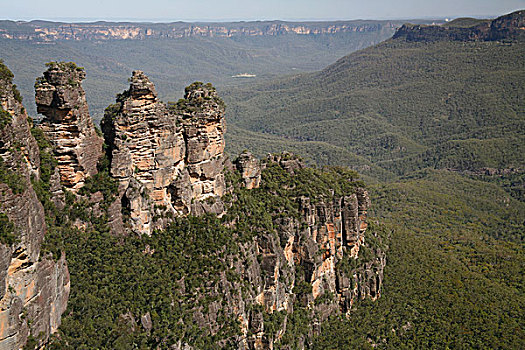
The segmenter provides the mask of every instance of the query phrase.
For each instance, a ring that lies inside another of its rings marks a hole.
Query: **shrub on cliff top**
[[[3,60],[0,59],[0,80],[4,80],[8,82],[9,83],[11,83],[13,78],[14,78],[14,75],[4,63]]]
[[[14,225],[9,219],[6,214],[2,213],[0,213],[0,243],[8,245],[15,243],[16,239],[16,237],[14,233]]]
[[[58,68],[64,70],[83,71],[84,67],[77,66],[76,63],[72,62],[64,62],[52,61],[45,64],[47,68]]]

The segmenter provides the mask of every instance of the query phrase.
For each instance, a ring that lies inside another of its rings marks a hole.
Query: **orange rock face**
[[[103,120],[102,127],[110,151],[111,173],[120,182],[119,191],[123,202],[130,210],[131,225],[134,231],[143,234],[150,234],[154,228],[166,227],[167,220],[163,219],[155,223],[152,218],[163,216],[158,214],[186,215],[190,213],[197,215],[207,212],[220,214],[224,211],[220,198],[225,192],[224,176],[222,171],[224,167],[224,136],[225,129],[224,108],[212,85],[194,84],[187,88],[185,98],[169,108],[159,100],[153,83],[140,71],[133,71],[129,90],[121,94],[116,104],[109,107]]]
[[[85,77],[84,69],[76,67],[73,63],[51,63],[42,77],[38,78],[35,87],[35,97],[37,105],[37,111],[45,116],[39,126],[44,132],[54,147],[54,153],[57,160],[62,184],[74,192],[83,186],[87,177],[96,174],[98,160],[102,154],[102,138],[98,136],[89,113],[84,91],[80,83]]]
[[[350,264],[359,257],[359,253],[365,243],[367,213],[370,203],[367,191],[362,188],[356,188],[354,193],[339,197],[327,198],[310,198],[305,196],[298,198],[300,216],[280,218],[274,221],[278,237],[263,236],[258,238],[258,246],[263,288],[259,290],[255,301],[270,313],[277,311],[288,310],[290,306],[299,303],[310,308],[319,314],[319,322],[323,322],[329,315],[340,312],[346,313],[357,299],[367,298],[376,299],[379,295],[383,276],[384,252],[374,251],[375,259],[365,263],[359,262],[353,270],[342,269],[340,263],[344,261]],[[277,164],[292,175],[304,166],[291,154],[269,156],[268,161]],[[253,179],[246,170],[251,158],[245,155],[234,161],[246,184]],[[352,275],[346,275],[352,270]]]

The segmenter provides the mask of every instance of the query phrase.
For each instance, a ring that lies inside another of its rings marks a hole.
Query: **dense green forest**
[[[525,43],[466,42],[409,43],[401,40],[389,40],[378,45],[347,56],[320,72],[284,78],[245,89],[228,90],[225,100],[229,108],[230,123],[241,130],[229,135],[229,145],[248,147],[260,155],[267,151],[267,139],[272,135],[274,144],[278,144],[278,136],[282,141],[281,149],[295,143],[301,154],[321,153],[326,156],[318,158],[321,163],[333,158],[341,160],[340,154],[354,154],[345,163],[358,167],[363,173],[378,177],[377,167],[362,167],[368,161],[392,175],[399,175],[427,167],[463,170],[475,170],[486,167],[495,168],[518,168],[525,163],[525,126],[523,97],[525,93]],[[250,130],[253,136],[247,141],[241,129]],[[381,178],[387,179],[389,174],[382,174]]]
[[[300,154],[310,166],[343,165],[358,170],[370,187],[372,204],[370,223],[379,222],[383,232],[388,232],[388,250],[382,295],[377,301],[362,300],[348,318],[335,316],[314,335],[313,349],[428,349],[525,349],[524,239],[525,235],[525,104],[525,48],[522,42],[460,42],[410,43],[400,40],[390,40],[347,56],[322,71],[233,87],[225,79],[221,93],[228,105],[227,147],[232,155],[246,148],[258,155],[286,150]],[[52,159],[46,158],[41,182],[33,184],[46,209],[49,230],[44,247],[56,255],[66,250],[73,285],[68,310],[49,349],[118,349],[162,347],[180,337],[199,348],[228,348],[239,329],[236,320],[222,319],[222,327],[215,337],[207,335],[186,315],[196,307],[208,308],[214,297],[208,298],[206,278],[228,271],[228,261],[237,251],[236,242],[253,238],[256,226],[265,231],[274,229],[269,213],[284,209],[288,215],[296,215],[297,205],[288,199],[302,194],[344,192],[356,185],[356,173],[340,168],[303,170],[295,180],[273,166],[265,170],[262,189],[250,192],[236,187],[236,200],[223,220],[212,216],[177,220],[168,230],[149,237],[116,237],[109,234],[106,217],[90,217],[89,203],[70,203],[67,213],[56,210],[49,198],[48,177],[54,164]],[[55,47],[28,48],[19,43],[6,46],[7,62],[24,50],[36,50],[18,71],[27,76],[56,49],[85,66],[93,79],[85,82],[91,100],[106,101],[105,90],[118,91],[124,87],[115,82],[143,58],[122,42],[116,60],[106,59],[108,47],[92,43],[85,50],[75,43],[57,43]],[[269,60],[254,61],[253,66],[222,65],[221,60],[247,62],[243,53],[238,55],[202,40],[202,49],[218,60],[191,77],[212,81],[216,67],[224,67],[223,77],[249,68],[267,78],[288,72],[294,65],[282,57],[279,71],[268,73]],[[150,59],[152,76],[161,91],[180,89],[187,81],[176,80],[195,71],[169,75],[177,69],[170,58],[177,50],[160,41],[143,44],[150,50],[165,50],[166,55]],[[290,318],[289,330],[277,348],[294,347],[293,337],[310,331],[304,310],[298,307]],[[84,186],[84,195],[101,190],[109,201],[116,189],[102,161],[99,174]],[[164,326],[149,331],[130,321],[127,312],[138,318],[150,310],[153,324]],[[77,216],[93,222],[95,230],[80,232],[70,225]],[[315,54],[300,69],[310,70],[325,61]],[[222,224],[238,213],[247,213],[234,229]],[[281,321],[279,312],[265,320],[269,329]],[[49,145],[37,133],[43,156],[49,157]],[[452,25],[467,27],[479,22],[463,19]],[[275,45],[268,39],[263,39],[262,47]],[[175,297],[182,302],[174,307],[170,302]],[[240,181],[231,173],[228,182]],[[337,181],[342,178],[352,178],[352,183]],[[153,250],[159,254],[149,255],[143,252]],[[228,279],[235,280],[237,276],[228,273]],[[188,50],[187,60],[196,53]]]
[[[402,349],[426,349],[430,348],[449,349],[519,349],[525,347],[525,317],[524,273],[525,259],[523,247],[525,204],[513,198],[501,188],[445,171],[432,170],[419,173],[394,183],[375,186],[372,195],[374,214],[393,231],[389,243],[388,263],[385,272],[384,295],[376,302],[366,302],[359,305],[348,320],[336,318],[324,326],[315,348],[322,349],[361,348]]]
[[[246,147],[260,155],[288,148],[302,155],[311,164],[339,164],[358,169],[369,183],[374,183],[372,194],[373,214],[392,230],[385,279],[385,292],[377,302],[365,302],[348,319],[336,318],[324,326],[314,348],[322,349],[359,348],[415,349],[432,348],[491,348],[516,349],[524,347],[525,301],[523,286],[525,259],[523,244],[525,229],[524,182],[525,152],[525,48],[523,42],[467,42],[409,43],[402,40],[390,40],[347,56],[320,72],[287,77],[253,86],[249,89],[230,89],[225,97],[231,122],[228,144],[232,153]],[[457,25],[469,27],[472,21],[460,20]]]
[[[378,301],[360,301],[348,317],[334,317],[322,327],[321,332],[314,340],[314,349],[369,348],[373,345],[388,349],[411,348],[488,348],[515,349],[523,347],[525,299],[523,284],[525,258],[523,247],[525,204],[513,198],[496,184],[489,184],[446,171],[425,170],[391,183],[371,186],[373,205],[371,222],[380,221],[384,231],[390,231],[388,257],[383,294]],[[263,188],[250,191],[237,187],[234,195],[237,199],[223,220],[211,216],[178,220],[167,230],[158,232],[150,237],[129,236],[124,239],[109,234],[104,217],[97,220],[89,214],[87,203],[72,205],[67,213],[58,211],[43,197],[51,230],[44,246],[58,256],[60,249],[67,252],[73,286],[68,308],[58,335],[50,345],[51,349],[110,349],[149,348],[182,339],[200,348],[234,348],[234,342],[222,341],[238,335],[239,327],[234,320],[223,318],[221,331],[212,337],[198,327],[192,327],[192,313],[196,307],[208,307],[218,296],[212,293],[216,277],[224,272],[232,281],[238,278],[233,271],[227,272],[230,259],[241,256],[236,242],[251,239],[258,230],[274,230],[270,213],[284,210],[288,215],[297,216],[297,202],[290,199],[300,195],[337,195],[348,192],[358,184],[355,173],[339,168],[320,170],[304,169],[293,178],[279,167],[271,166],[263,173]],[[305,311],[298,307],[289,319],[288,330],[278,348],[290,346],[294,337],[308,332],[310,322]],[[115,190],[114,182],[107,175],[102,161],[99,175],[87,184],[82,193],[101,191],[109,198]],[[133,323],[127,314],[139,316],[150,312],[155,327],[149,331]],[[84,232],[68,226],[76,217],[90,219],[96,229]],[[233,228],[222,225],[240,213],[243,219]],[[279,322],[277,312],[265,327],[272,329],[271,322]],[[229,174],[230,183],[239,181],[238,175]],[[180,300],[176,307],[169,301],[174,299]],[[354,182],[339,182],[351,178]],[[156,252],[149,256],[145,251]]]
[[[65,210],[58,210],[50,198],[48,173],[56,166],[56,162],[43,162],[41,181],[33,181],[33,185],[45,209],[48,228],[43,247],[44,252],[57,257],[66,254],[71,277],[71,294],[61,327],[47,348],[52,349],[137,349],[166,348],[181,341],[199,349],[236,349],[241,331],[239,322],[226,311],[228,300],[234,294],[244,295],[251,286],[232,266],[239,260],[248,269],[251,257],[244,250],[243,243],[251,242],[260,234],[278,235],[275,217],[301,217],[298,198],[305,195],[314,200],[327,199],[353,193],[357,187],[363,185],[354,171],[342,167],[296,169],[294,176],[276,163],[269,162],[263,173],[263,180],[260,188],[248,190],[241,186],[240,173],[227,173],[227,180],[233,191],[223,198],[228,204],[228,213],[222,218],[212,215],[175,219],[167,230],[158,230],[151,236],[128,235],[119,237],[111,234],[107,225],[107,209],[117,192],[117,182],[108,175],[106,158],[99,162],[99,173],[87,181],[80,194],[85,196],[101,191],[105,199],[100,207],[106,212],[102,215],[95,214],[87,201],[67,192]],[[278,343],[282,348],[295,348],[299,336],[309,337],[312,322],[311,312],[298,302],[288,320],[287,330]],[[212,333],[207,327],[199,327],[195,322],[195,314],[213,307],[218,300],[222,307],[216,311],[219,328]],[[282,327],[285,312],[264,313],[264,329],[268,335]],[[42,160],[49,156],[49,145],[38,129],[32,129],[41,149]],[[371,228],[367,233],[370,246],[374,246],[377,234],[383,235],[384,230]],[[92,223],[87,230],[80,230],[73,225],[77,219]],[[237,290],[223,290],[225,280],[240,285]],[[371,259],[363,253],[354,265]],[[149,327],[141,320],[146,314],[153,326]],[[30,349],[35,346],[31,340],[25,348]],[[300,296],[302,291],[298,287],[296,293]]]

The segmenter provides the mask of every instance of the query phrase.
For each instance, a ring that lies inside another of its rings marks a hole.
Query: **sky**
[[[138,20],[159,22],[182,21],[221,21],[244,20],[308,20],[391,19],[460,17],[465,16],[479,17],[500,15],[520,9],[525,9],[525,0],[86,0],[82,1],[68,0],[0,0],[0,19],[23,20],[38,19],[72,21],[113,20]]]

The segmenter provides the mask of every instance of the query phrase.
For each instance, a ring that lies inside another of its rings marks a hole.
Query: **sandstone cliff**
[[[227,274],[221,275],[211,288],[201,297],[218,299],[205,309],[190,306],[194,323],[214,334],[220,330],[219,311],[240,322],[240,334],[234,342],[241,349],[270,349],[287,331],[286,321],[298,307],[304,309],[311,324],[321,324],[331,315],[348,313],[357,300],[365,298],[377,299],[381,293],[385,253],[383,245],[366,245],[367,219],[366,215],[370,202],[366,190],[354,184],[353,175],[332,174],[344,184],[324,184],[324,191],[298,192],[294,186],[317,188],[324,180],[316,178],[323,173],[312,173],[292,154],[273,155],[261,162],[246,151],[228,166],[224,151],[224,105],[210,84],[195,83],[187,87],[184,98],[167,106],[159,100],[153,83],[140,71],[134,71],[130,81],[130,88],[117,96],[117,103],[107,108],[102,126],[106,141],[111,174],[119,183],[119,206],[123,214],[123,224],[138,234],[152,234],[154,229],[167,227],[172,217],[213,213],[224,217],[224,224],[230,227],[240,226],[257,233],[252,241],[239,244],[239,254],[227,257],[233,262],[229,272],[240,276],[238,281],[229,279]],[[241,191],[254,191],[253,196],[261,198],[254,203],[263,210],[252,224],[246,225],[244,215],[252,216],[250,206],[243,208],[239,197],[249,193]],[[283,208],[274,206],[275,193],[269,188],[277,184],[282,187],[281,200],[288,204]],[[316,331],[314,326],[309,334],[298,336],[297,346],[305,345]],[[270,329],[267,319],[275,314],[283,321]],[[260,223],[270,218],[274,229],[259,227]],[[143,319],[127,314],[127,318],[135,325]],[[362,249],[367,250],[366,258],[359,256]],[[226,172],[230,174],[229,182],[224,181]],[[175,348],[192,345],[179,343]],[[347,189],[336,191],[337,185]],[[372,241],[381,241],[380,237],[373,237]],[[281,174],[272,180],[273,173]]]
[[[86,77],[83,69],[78,67],[73,63],[61,63],[51,62],[43,76],[37,79],[35,86],[35,96],[37,107],[37,111],[45,116],[39,126],[53,144],[55,157],[57,159],[59,172],[62,183],[70,190],[75,191],[82,187],[87,177],[94,175],[97,171],[96,164],[102,153],[102,138],[98,136],[89,113],[84,91],[80,82]]]
[[[367,191],[356,183],[352,173],[341,173],[348,186],[342,191],[330,187],[335,184],[321,172],[305,168],[301,161],[291,154],[273,155],[262,161],[255,160],[249,153],[244,153],[234,162],[239,168],[229,175],[228,184],[234,187],[227,201],[228,213],[225,218],[229,225],[245,227],[247,221],[253,223],[247,228],[256,232],[251,241],[240,240],[238,254],[227,259],[231,265],[228,272],[221,276],[206,293],[207,297],[219,299],[206,309],[198,308],[193,309],[193,320],[198,326],[209,330],[212,335],[222,327],[218,319],[219,309],[239,321],[241,332],[234,341],[238,349],[271,349],[278,344],[284,348],[308,348],[313,336],[319,332],[319,326],[331,316],[345,314],[350,317],[350,311],[358,300],[369,298],[374,300],[381,296],[384,265],[386,265],[385,246],[376,230],[368,232],[367,213],[370,203]],[[245,220],[257,212],[259,216],[264,212],[271,221],[270,225],[261,226],[261,219]],[[293,329],[299,316],[309,325],[306,334]],[[306,196],[302,183],[306,189],[326,185],[325,190],[312,192]],[[259,186],[252,186],[255,172],[261,176]],[[192,348],[191,344],[175,344],[175,349]],[[239,274],[239,279],[228,278],[228,273]],[[250,172],[245,171],[248,163]]]
[[[447,24],[439,26],[431,26],[406,24],[399,28],[394,35],[394,39],[400,38],[409,41],[422,42],[445,41],[512,41],[517,40],[521,41],[525,39],[525,10],[520,10],[510,14],[499,17],[492,21],[480,21],[472,20],[473,25],[457,25],[458,21],[453,21]]]
[[[40,159],[39,148],[31,133],[27,114],[22,106],[17,90],[11,83],[12,76],[6,67],[0,63],[0,99],[2,119],[0,123],[0,217],[2,234],[0,244],[0,349],[17,349],[23,347],[29,337],[34,337],[38,346],[44,344],[51,333],[55,332],[60,325],[61,315],[65,310],[69,293],[69,274],[64,254],[57,261],[41,252],[41,246],[46,230],[44,210],[33,188],[30,179],[38,180],[40,176]]]
[[[218,23],[160,23],[156,24],[150,23],[112,23],[108,22],[86,23],[60,23],[36,21],[28,22],[22,22],[0,21],[0,39],[40,41],[46,42],[60,40],[113,40],[118,39],[125,40],[168,39],[192,37],[228,37],[251,36],[271,36],[291,34],[300,35],[332,35],[342,33],[386,32],[391,33],[403,23],[396,21],[348,21],[326,22],[286,22],[276,21],[254,22]]]
[[[235,165],[236,169],[240,172],[244,183],[244,186],[248,189],[258,188],[260,184],[261,178],[261,167],[258,160],[248,151],[244,151],[235,161]]]
[[[272,348],[272,344],[280,339],[286,332],[286,321],[297,308],[305,307],[310,312],[310,321],[312,325],[319,325],[331,315],[349,312],[355,302],[368,297],[374,300],[380,296],[383,276],[383,269],[386,264],[384,248],[368,246],[364,248],[367,225],[367,213],[370,203],[367,191],[360,187],[355,187],[353,191],[342,195],[337,194],[330,190],[324,194],[320,193],[296,196],[292,183],[309,172],[295,156],[287,153],[268,157],[262,164],[262,168],[271,168],[265,171],[268,182],[268,171],[280,173],[286,172],[281,186],[290,185],[289,199],[297,203],[298,215],[290,213],[284,216],[281,208],[272,213],[274,226],[278,235],[268,232],[259,234],[250,250],[255,256],[251,268],[242,267],[244,276],[254,287],[255,296],[253,303],[262,306],[262,314],[252,311],[243,316],[247,348],[261,349]],[[257,320],[268,319],[264,314],[284,313],[284,318],[276,330],[264,330],[264,323]],[[361,249],[368,249],[369,259],[364,259],[358,255]],[[246,163],[247,154],[242,154],[236,162],[238,164]],[[246,179],[254,179],[241,170],[241,177],[246,185]],[[307,343],[307,339],[298,340],[296,347],[303,341]],[[311,330],[317,332],[315,326]],[[263,180],[262,186],[267,187]]]
[[[159,101],[153,83],[140,71],[134,71],[130,81],[130,88],[117,96],[117,103],[107,108],[102,126],[107,145],[111,174],[119,183],[119,195],[124,224],[138,234],[152,234],[154,229],[167,227],[173,216],[200,215],[206,213],[225,214],[225,225],[233,227],[246,220],[237,215],[250,215],[250,208],[240,208],[238,200],[243,191],[255,191],[254,196],[262,196],[256,205],[265,207],[258,215],[270,215],[275,231],[259,227],[262,218],[257,218],[248,229],[258,233],[252,241],[239,245],[240,255],[228,257],[234,262],[230,272],[240,275],[241,284],[221,275],[212,290],[205,292],[206,297],[220,299],[205,310],[198,307],[192,308],[195,323],[213,334],[223,327],[218,320],[218,312],[224,306],[224,314],[239,320],[242,332],[235,342],[241,348],[267,349],[272,347],[287,330],[286,319],[298,308],[305,308],[312,324],[321,324],[331,315],[349,312],[356,300],[367,298],[375,299],[380,296],[385,260],[384,248],[377,246],[363,248],[367,226],[366,214],[370,203],[366,190],[355,186],[351,174],[343,192],[328,188],[322,193],[298,194],[293,184],[299,181],[310,182],[313,189],[323,181],[309,171],[298,158],[291,154],[274,155],[261,162],[245,151],[226,170],[224,150],[224,105],[210,84],[195,83],[187,87],[184,98],[167,106]],[[275,194],[268,187],[274,181],[263,176],[269,172],[281,173],[277,178],[284,190],[282,199],[292,207],[295,214],[266,203],[272,203]],[[275,329],[265,329],[265,320],[275,313],[285,321]],[[368,249],[368,259],[359,256],[361,249]],[[237,180],[225,182],[226,171]],[[141,321],[130,314],[128,318],[135,324]],[[299,337],[307,343],[311,335]],[[334,174],[336,178],[347,176]],[[228,198],[224,205],[225,194]]]
[[[111,164],[111,175],[119,181],[119,192],[124,210],[129,214],[131,227],[136,232],[150,234],[154,228],[165,227],[166,220],[153,221],[155,216],[160,217],[168,214],[180,216],[190,214],[199,215],[207,212],[220,214],[224,211],[220,197],[225,193],[224,175],[222,171],[224,167],[224,106],[211,85],[193,84],[186,89],[185,98],[169,108],[157,98],[155,87],[141,71],[134,71],[131,80],[130,88],[118,96],[117,104],[108,107],[102,123],[102,127],[108,146],[108,154]]]

